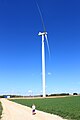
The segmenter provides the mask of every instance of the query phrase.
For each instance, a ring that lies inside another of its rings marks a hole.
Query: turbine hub
[[[46,33],[48,32],[39,32],[38,36],[39,34],[39,36],[44,35],[48,34]]]

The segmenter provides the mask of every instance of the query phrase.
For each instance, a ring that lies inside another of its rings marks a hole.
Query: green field
[[[2,106],[0,101],[0,118],[1,120],[2,110]]]
[[[11,101],[13,101],[27,106],[31,107],[33,103],[36,105],[36,109],[47,112],[52,113],[50,114],[55,114],[63,117],[64,118],[71,120],[71,119],[74,120],[80,120],[80,96],[74,96],[72,97],[57,98],[53,98],[39,99],[16,99]]]

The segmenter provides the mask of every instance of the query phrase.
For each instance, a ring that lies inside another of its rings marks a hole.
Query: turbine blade
[[[46,31],[43,18],[42,15],[40,8],[37,2],[38,1],[34,1],[36,2],[36,5],[38,9],[40,16],[43,28],[44,32],[46,32]]]
[[[49,55],[50,58],[50,50],[49,46],[48,39],[47,35],[45,33],[45,36],[47,44]]]

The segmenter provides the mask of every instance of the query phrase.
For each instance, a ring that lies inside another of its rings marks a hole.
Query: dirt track
[[[31,108],[18,104],[7,100],[8,99],[1,99],[1,100],[3,107],[3,112],[2,119],[0,120],[64,120],[60,117],[55,115],[53,115],[40,111],[36,110],[36,115],[32,115],[31,110]]]

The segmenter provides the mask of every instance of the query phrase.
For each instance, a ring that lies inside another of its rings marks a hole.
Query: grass
[[[1,120],[2,110],[3,110],[1,102],[0,103],[0,118]]]
[[[71,97],[57,98],[38,99],[15,99],[11,101],[13,101],[27,106],[31,107],[33,103],[35,104],[37,109],[43,111],[53,114],[55,114],[67,119],[72,120],[80,120],[80,96],[75,96]]]

